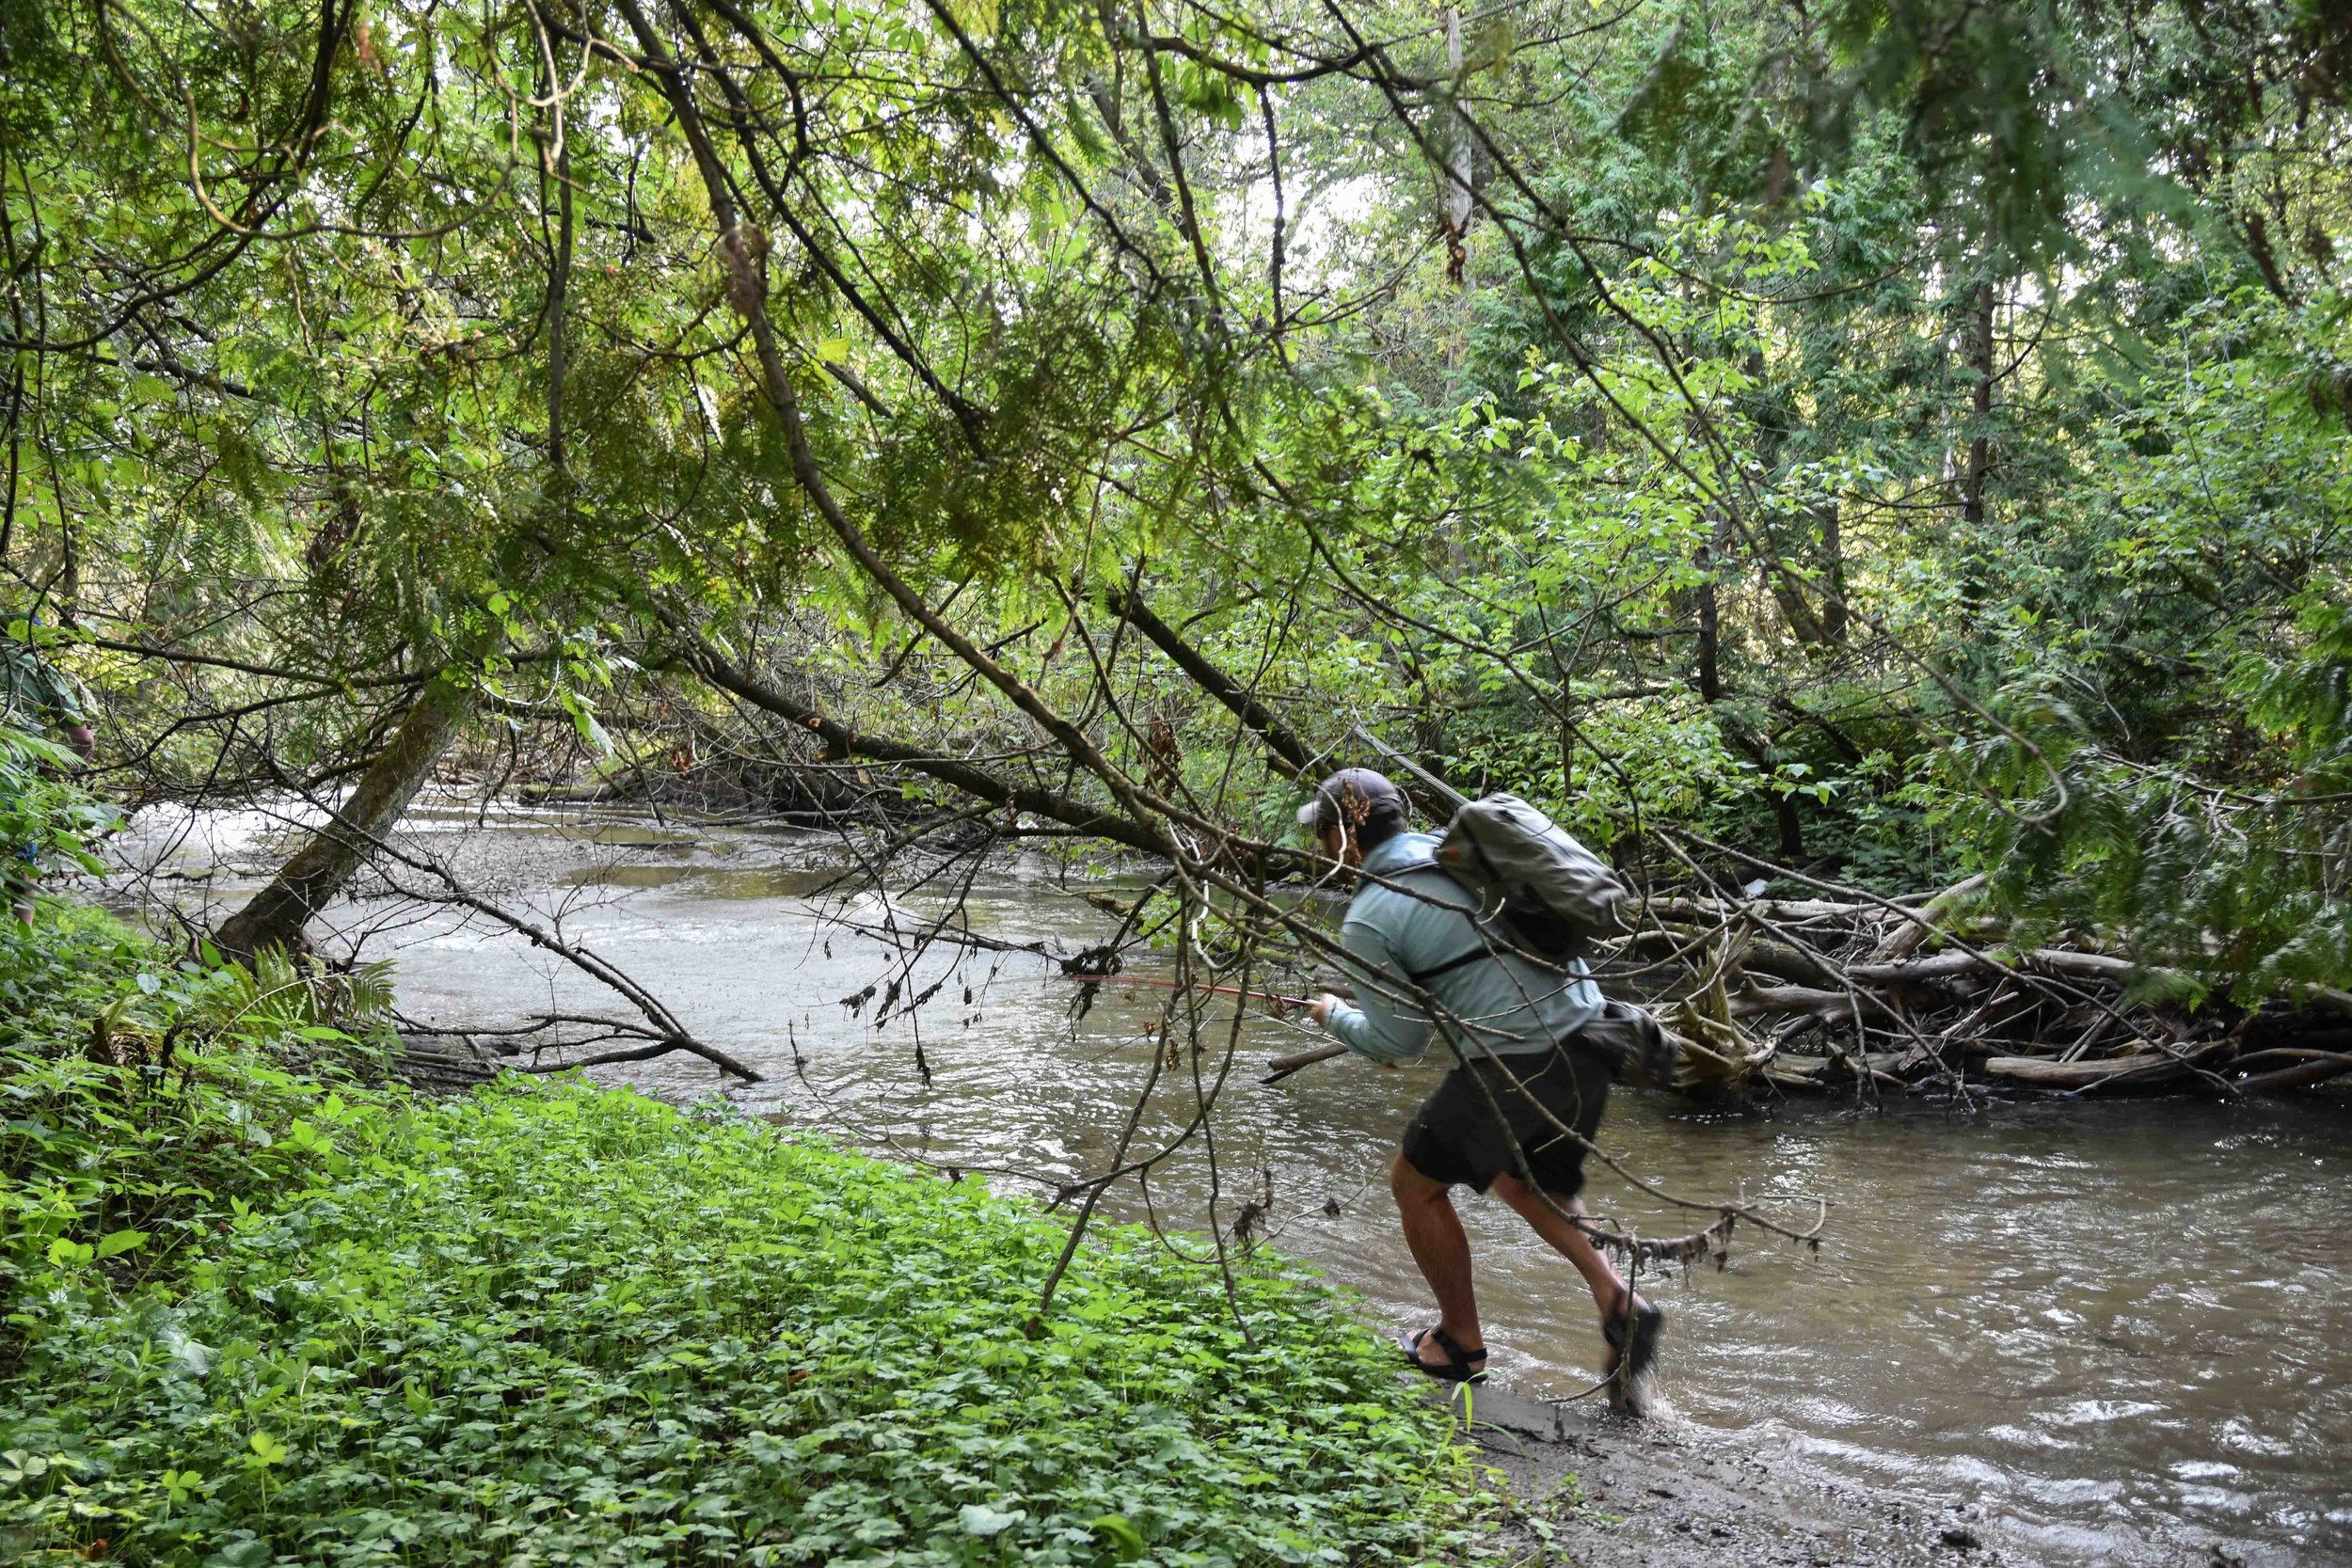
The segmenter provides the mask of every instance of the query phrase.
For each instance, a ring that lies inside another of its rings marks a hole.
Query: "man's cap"
[[[1356,831],[1370,823],[1402,828],[1407,814],[1407,799],[1385,775],[1367,768],[1351,768],[1335,772],[1317,784],[1313,798],[1297,812],[1298,824],[1316,831],[1343,823]]]

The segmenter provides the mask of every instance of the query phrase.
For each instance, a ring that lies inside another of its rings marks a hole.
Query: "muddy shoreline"
[[[1491,1383],[1473,1391],[1466,1413],[1461,1391],[1431,1396],[1452,1405],[1460,1440],[1472,1446],[1507,1502],[1505,1540],[1534,1561],[1604,1562],[1634,1568],[1751,1568],[1755,1565],[1876,1568],[1936,1561],[1984,1566],[2031,1564],[2042,1559],[1986,1518],[1982,1505],[1855,1485],[1790,1455],[1768,1455],[1753,1441],[1665,1416],[1634,1421],[1614,1416],[1597,1401],[1557,1405]]]

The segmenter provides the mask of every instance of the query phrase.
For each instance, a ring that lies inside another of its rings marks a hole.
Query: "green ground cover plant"
[[[237,971],[175,965],[100,915],[0,935],[0,978],[19,1004],[6,1041],[7,1357],[0,1406],[0,1560],[192,1563],[1229,1563],[1417,1560],[1458,1542],[1465,1466],[1342,1298],[1286,1269],[1251,1269],[1237,1281],[1238,1321],[1219,1280],[1131,1230],[1090,1241],[1044,1323],[1026,1333],[1038,1284],[1067,1232],[1029,1206],[845,1152],[714,1108],[691,1112],[577,1082],[516,1082],[437,1102],[366,1081],[371,996],[292,1004]]]

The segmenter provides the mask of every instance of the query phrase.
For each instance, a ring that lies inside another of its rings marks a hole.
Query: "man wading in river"
[[[1359,1002],[1320,995],[1311,1015],[1352,1052],[1389,1065],[1423,1055],[1438,1027],[1463,1057],[1414,1115],[1390,1175],[1406,1241],[1436,1298],[1440,1321],[1403,1338],[1412,1366],[1445,1381],[1480,1381],[1487,1362],[1466,1237],[1450,1195],[1455,1184],[1495,1193],[1579,1270],[1599,1310],[1615,1399],[1629,1408],[1652,1362],[1663,1322],[1661,1310],[1638,1297],[1576,1224],[1585,1148],[1599,1125],[1613,1071],[1631,1055],[1653,1056],[1659,1033],[1644,1015],[1605,1002],[1575,953],[1580,935],[1516,891],[1506,903],[1495,871],[1517,849],[1566,878],[1569,903],[1581,893],[1611,922],[1621,888],[1597,861],[1525,803],[1502,795],[1465,806],[1444,837],[1406,832],[1406,800],[1381,773],[1350,768],[1325,780],[1298,819],[1314,830],[1326,855],[1360,872],[1341,932]],[[1435,1000],[1436,1021],[1414,1001],[1417,988]]]

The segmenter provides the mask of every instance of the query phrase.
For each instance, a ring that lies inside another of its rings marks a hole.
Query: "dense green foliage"
[[[34,934],[0,933],[0,978],[15,1005],[5,1042],[6,1379],[0,1389],[0,1555],[14,1563],[132,1562],[1366,1562],[1412,1560],[1444,1544],[1464,1477],[1438,1414],[1420,1404],[1342,1301],[1278,1269],[1245,1272],[1232,1310],[1219,1280],[1142,1233],[1099,1233],[1080,1254],[1051,1322],[1029,1331],[1038,1283],[1068,1232],[1031,1209],[731,1117],[685,1112],[572,1082],[521,1082],[441,1102],[364,1085],[313,1053],[358,1051],[308,1010],[266,1018],[242,974],[178,968],[97,915]],[[87,1048],[94,1015],[109,1018],[116,1066]],[[372,999],[343,997],[338,1016],[363,1035]]]
[[[49,738],[0,723],[0,841],[16,860],[10,880],[29,886],[47,864],[56,863],[95,871],[103,866],[90,849],[90,841],[118,819],[116,814],[62,780],[60,773],[77,762],[71,752]]]
[[[2247,695],[2296,678],[2347,603],[2352,325],[2339,252],[2352,228],[2352,36],[2340,3],[1848,0],[1820,11],[1650,0],[1620,8],[1278,5],[1248,19],[1193,4],[516,3],[461,16],[430,3],[159,7],[108,3],[6,13],[0,245],[12,274],[3,603],[72,627],[73,662],[106,696],[108,755],[140,791],[233,798],[348,777],[426,681],[453,671],[480,704],[470,755],[485,768],[568,766],[550,736],[635,766],[699,741],[790,768],[946,753],[992,777],[815,775],[814,792],[883,791],[957,809],[1028,787],[1073,821],[1269,837],[1294,788],[1220,699],[1106,608],[1127,594],[1266,703],[1314,758],[1366,752],[1359,728],[1458,779],[1538,796],[1661,879],[1756,869],[1658,832],[1678,828],[1781,866],[1908,891],[1992,864],[2006,911],[2240,990],[2345,976],[2336,901],[2350,816],[2307,769],[2327,736]],[[760,676],[781,705],[708,684],[712,657]]]
[[[0,1095],[7,1108],[0,1284],[11,1313],[26,1308],[56,1276],[111,1259],[90,1280],[135,1284],[151,1273],[172,1275],[246,1205],[269,1198],[310,1167],[307,1153],[322,1133],[304,1118],[324,1093],[314,1073],[332,1063],[339,1081],[379,1065],[386,989],[381,972],[329,979],[300,976],[279,958],[252,972],[169,962],[155,947],[98,911],[44,903],[37,932],[9,924],[0,938]],[[7,1338],[13,1365],[29,1325],[12,1318]]]

